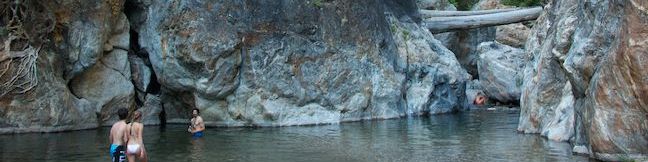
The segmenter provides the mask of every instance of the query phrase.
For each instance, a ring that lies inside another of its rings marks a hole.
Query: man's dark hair
[[[200,110],[197,108],[193,108],[192,110],[192,114],[194,110],[197,111],[197,114],[200,114]]]
[[[128,109],[124,108],[120,108],[117,113],[119,117],[120,120],[125,120],[127,118],[128,114]]]

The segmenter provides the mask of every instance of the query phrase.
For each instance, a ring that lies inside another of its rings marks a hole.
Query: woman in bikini
[[[140,111],[136,111],[133,115],[134,115],[133,121],[127,126],[129,126],[126,131],[126,134],[129,136],[127,144],[127,157],[129,162],[135,162],[136,158],[139,161],[146,162],[147,158],[145,148],[143,144],[142,134],[143,130],[143,125],[141,122],[142,114]]]

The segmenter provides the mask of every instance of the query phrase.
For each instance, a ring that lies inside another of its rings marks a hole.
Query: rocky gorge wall
[[[527,53],[527,60],[521,99],[521,115],[518,130],[529,133],[539,133],[553,140],[570,141],[575,145],[574,151],[587,154],[603,160],[645,159],[648,152],[648,107],[645,103],[648,99],[647,58],[648,46],[646,42],[648,34],[648,2],[639,0],[616,1],[612,0],[586,1],[562,1],[554,0],[548,2],[543,13],[538,20],[526,45]]]
[[[140,37],[139,44],[147,51],[154,70],[162,86],[162,103],[169,123],[186,122],[188,111],[194,107],[199,108],[208,126],[275,126],[332,123],[380,118],[390,118],[431,113],[442,113],[460,110],[464,103],[463,86],[468,77],[451,53],[435,40],[429,32],[416,24],[416,7],[411,1],[229,1],[206,3],[196,1],[142,2],[136,4],[148,10],[134,15],[131,21],[144,22],[136,30]]]
[[[199,108],[208,126],[275,126],[316,124],[450,112],[462,110],[468,102],[464,93],[465,83],[471,78],[461,67],[454,55],[432,36],[430,32],[420,27],[415,2],[383,0],[367,1],[269,1],[153,1],[143,0],[77,1],[58,0],[54,1],[30,1],[25,8],[42,7],[42,16],[50,18],[55,25],[38,54],[37,87],[22,94],[16,91],[0,97],[0,133],[44,132],[85,129],[109,125],[116,121],[115,111],[122,107],[145,111],[144,124],[175,123],[186,123],[190,109]]]

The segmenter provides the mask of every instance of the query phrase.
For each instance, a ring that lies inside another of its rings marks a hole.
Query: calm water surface
[[[156,126],[147,126],[144,131],[144,141],[150,160],[154,162],[181,161],[363,161],[575,161],[590,161],[587,157],[572,155],[569,143],[552,142],[536,135],[519,134],[515,132],[518,121],[519,111],[473,111],[464,113],[402,119],[345,123],[336,125],[287,127],[275,128],[208,128],[203,139],[192,140],[183,125],[168,125],[163,128]],[[107,136],[110,128],[59,133],[45,133],[6,135],[0,135],[0,161],[5,162],[40,161],[109,161]]]

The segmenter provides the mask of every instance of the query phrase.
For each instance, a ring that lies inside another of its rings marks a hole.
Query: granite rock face
[[[521,116],[518,130],[531,133],[540,133],[556,140],[571,140],[576,146],[574,151],[589,152],[594,157],[605,160],[618,160],[630,158],[646,158],[648,151],[648,127],[646,123],[648,116],[648,107],[645,102],[648,98],[648,83],[645,63],[648,46],[646,42],[648,19],[647,2],[635,0],[623,1],[598,0],[600,1],[550,1],[545,7],[545,11],[538,20],[526,45],[528,63],[526,67],[521,103]],[[570,122],[574,121],[573,125],[560,122]]]
[[[520,96],[520,89],[523,79],[523,70],[525,65],[524,54],[523,50],[515,48],[495,42],[484,42],[479,45],[478,50],[480,58],[478,62],[479,78],[481,86],[488,97],[504,103],[518,103]]]
[[[147,8],[146,12],[136,12],[130,21],[143,22],[136,30],[140,36],[139,43],[149,54],[153,70],[162,86],[161,99],[169,123],[186,122],[191,108],[199,108],[207,125],[232,126],[275,126],[332,123],[379,118],[392,118],[410,115],[456,111],[462,108],[464,84],[468,77],[448,50],[435,40],[429,32],[417,26],[416,3],[411,1],[232,1],[207,3],[200,1],[161,1],[141,2],[139,8]]]

